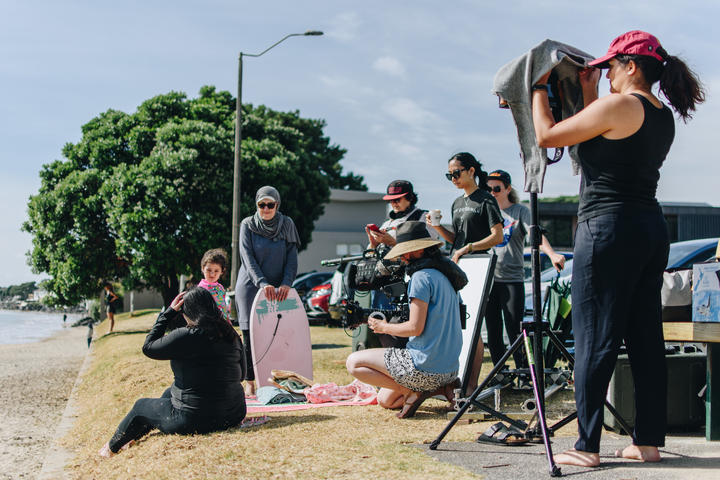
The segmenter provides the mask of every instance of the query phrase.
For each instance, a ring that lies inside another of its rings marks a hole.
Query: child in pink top
[[[226,291],[223,286],[218,282],[220,278],[225,272],[227,264],[227,255],[223,249],[213,249],[206,252],[201,259],[201,268],[204,278],[196,285],[209,291],[215,300],[224,318],[230,323],[230,307],[226,297]]]

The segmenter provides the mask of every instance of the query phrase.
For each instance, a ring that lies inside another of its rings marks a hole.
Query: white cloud
[[[373,64],[373,68],[378,71],[394,76],[403,76],[405,73],[405,68],[403,64],[397,59],[393,57],[388,56],[384,56],[377,59]]]
[[[418,157],[422,153],[422,149],[415,145],[397,141],[390,141],[389,143],[392,150],[393,150],[398,154],[409,158]]]
[[[351,42],[357,37],[357,33],[361,26],[361,21],[359,15],[355,12],[345,12],[339,14],[332,19],[331,24],[332,25],[325,33],[327,36],[332,37],[344,42]]]
[[[440,117],[428,110],[422,107],[414,101],[408,98],[395,98],[386,101],[382,107],[382,110],[391,117],[399,121],[416,128],[421,128],[440,121]]]

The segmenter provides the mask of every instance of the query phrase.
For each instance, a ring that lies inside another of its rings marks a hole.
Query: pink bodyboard
[[[257,385],[262,386],[270,385],[268,380],[271,376],[271,370],[291,370],[313,380],[312,351],[309,324],[302,302],[295,289],[291,289],[286,300],[280,302],[267,300],[264,292],[261,288],[254,299],[251,312],[250,331],[252,347],[252,357]]]

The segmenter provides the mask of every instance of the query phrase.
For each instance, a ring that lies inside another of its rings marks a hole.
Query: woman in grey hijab
[[[285,300],[297,273],[297,253],[300,241],[295,225],[291,218],[280,213],[280,194],[273,186],[263,186],[256,192],[255,201],[257,209],[254,215],[245,218],[241,223],[239,248],[242,264],[238,273],[235,291],[235,299],[237,308],[239,325],[242,331],[248,367],[246,378],[248,385],[246,390],[250,395],[254,394],[255,388],[250,336],[250,320],[252,303],[258,291],[263,288],[269,300]]]

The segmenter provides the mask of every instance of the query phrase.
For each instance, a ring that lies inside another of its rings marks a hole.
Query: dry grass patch
[[[63,442],[77,454],[68,471],[75,478],[122,479],[132,478],[161,479],[293,478],[298,479],[336,478],[354,479],[406,477],[415,478],[481,478],[461,468],[438,462],[409,444],[428,443],[438,435],[447,423],[445,403],[433,399],[426,402],[413,419],[399,420],[394,414],[377,406],[359,407],[332,407],[270,414],[271,421],[262,426],[203,435],[164,435],[155,431],[125,452],[104,461],[95,453],[110,437],[120,421],[139,397],[158,397],[171,383],[172,375],[168,362],[149,360],[141,354],[141,345],[157,313],[131,317],[123,313],[116,317],[116,332],[96,339],[91,365],[78,389],[78,403],[81,413],[71,433]],[[353,380],[344,368],[345,360],[351,350],[351,338],[342,330],[323,327],[311,327],[315,381],[348,384]],[[446,441],[472,441],[488,424],[456,425],[447,437]],[[104,333],[108,327],[103,323],[96,332]]]

